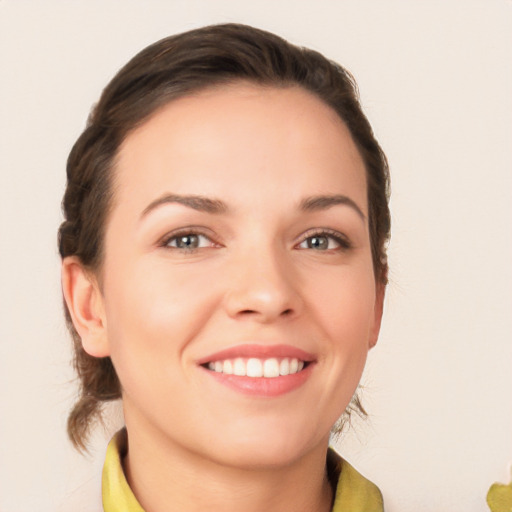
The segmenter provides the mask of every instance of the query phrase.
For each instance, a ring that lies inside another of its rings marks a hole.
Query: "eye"
[[[322,230],[324,231],[315,232],[310,234],[306,233],[306,236],[298,246],[299,249],[310,249],[318,251],[339,250],[345,250],[351,247],[350,243],[345,236],[337,232],[329,230],[330,231]]]
[[[211,247],[215,245],[209,237],[201,233],[189,232],[182,232],[180,233],[171,235],[162,241],[162,246],[168,248],[186,251],[193,251],[197,249]]]

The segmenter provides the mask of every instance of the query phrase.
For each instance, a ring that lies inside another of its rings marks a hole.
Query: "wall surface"
[[[274,31],[294,42],[318,49],[350,69],[359,81],[362,103],[390,160],[393,185],[392,197],[393,235],[390,250],[391,276],[382,335],[365,371],[363,397],[371,418],[357,423],[338,445],[345,457],[382,488],[388,512],[485,512],[485,492],[493,481],[509,481],[508,466],[512,461],[512,2],[507,0],[391,1],[310,1],[294,0],[243,2],[234,0],[112,1],[2,1],[0,8],[0,512],[99,511],[99,477],[106,440],[119,420],[96,433],[90,457],[84,458],[73,451],[65,436],[65,418],[74,395],[68,338],[62,317],[56,233],[61,217],[59,206],[63,190],[67,152],[83,127],[90,108],[113,73],[138,50],[163,36],[213,22],[238,21]]]

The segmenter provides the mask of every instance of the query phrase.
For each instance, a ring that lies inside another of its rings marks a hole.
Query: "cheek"
[[[363,268],[358,272],[354,272],[354,268],[350,269],[338,268],[329,276],[311,281],[308,285],[310,292],[308,296],[309,304],[316,323],[321,329],[321,335],[324,341],[321,348],[328,381],[333,394],[333,403],[342,403],[350,399],[360,379],[366,361],[374,319],[375,295],[375,285],[372,273]]]
[[[323,419],[326,428],[330,428],[344,411],[357,388],[366,362],[369,346],[369,334],[373,325],[375,294],[375,285],[370,265],[359,267],[338,267],[325,274],[318,274],[304,285],[309,291],[307,297],[307,308],[312,316],[313,323],[319,330],[314,333],[320,336],[319,351],[319,367],[321,378],[315,391],[316,414]]]
[[[170,272],[167,265],[153,262],[153,264],[143,264],[126,268],[117,267],[111,271],[106,288],[106,313],[108,321],[108,335],[112,358],[121,378],[124,372],[132,372],[139,373],[151,367],[151,371],[156,377],[160,371],[168,375],[168,366],[174,364],[182,359],[184,350],[211,314],[217,301],[217,295],[212,286],[206,286],[203,277],[196,272]]]
[[[366,340],[373,324],[376,291],[373,274],[363,268],[356,273],[351,269],[342,268],[313,280],[306,285],[310,291],[307,296],[323,326],[331,334],[331,338],[350,343],[358,344],[362,339]]]

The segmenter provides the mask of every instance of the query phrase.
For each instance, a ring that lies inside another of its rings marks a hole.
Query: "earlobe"
[[[66,257],[62,263],[62,285],[64,297],[74,326],[81,339],[84,350],[90,355],[96,357],[105,357],[110,355],[108,342],[103,298],[96,279],[91,273],[86,271],[78,258],[74,257]]]
[[[376,290],[376,294],[374,310],[374,318],[372,327],[370,332],[369,343],[369,349],[373,348],[377,342],[380,330],[383,312],[384,301],[385,293],[385,285],[381,283],[377,283]]]

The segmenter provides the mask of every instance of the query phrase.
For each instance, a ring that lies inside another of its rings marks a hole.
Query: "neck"
[[[287,511],[302,512],[318,511],[329,512],[332,504],[332,489],[327,477],[326,464],[327,441],[295,460],[283,466],[247,467],[237,467],[220,463],[210,458],[202,456],[157,435],[136,435],[128,426],[129,438],[129,448],[124,464],[127,481],[145,512],[169,512],[174,510],[182,512],[197,512],[207,510],[214,512],[262,512],[283,512]]]

